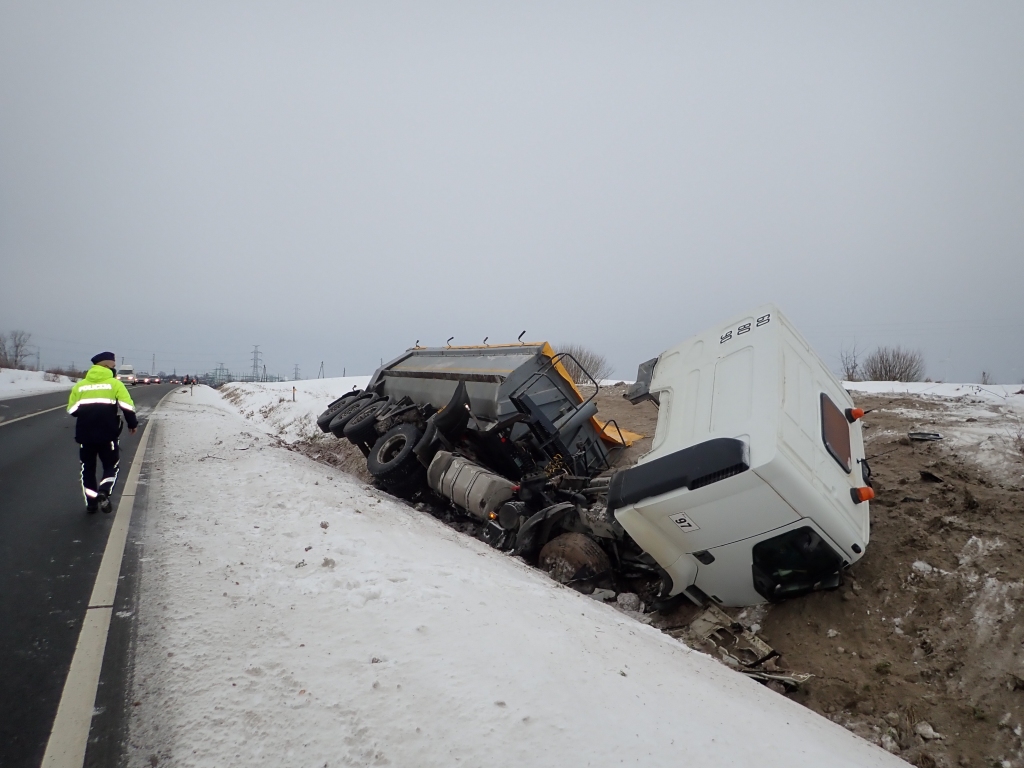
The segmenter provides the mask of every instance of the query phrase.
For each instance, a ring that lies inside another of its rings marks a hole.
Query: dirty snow
[[[54,377],[57,381],[47,381],[45,372],[39,371],[29,371],[6,368],[0,368],[0,400],[63,390],[70,390],[75,381],[63,375]]]
[[[150,502],[146,513],[130,757],[131,766],[307,765],[493,766],[674,765],[842,766],[907,765],[842,728],[622,613],[552,582],[546,576],[337,471],[296,454],[244,419],[216,393],[203,386],[189,396],[177,392],[155,413]],[[270,434],[280,427],[267,418]]]
[[[1024,385],[984,385],[917,382],[911,383],[889,382],[845,382],[844,387],[852,392],[879,395],[908,393],[916,395],[911,407],[897,407],[888,409],[915,420],[917,431],[936,431],[943,435],[942,447],[950,452],[963,454],[1001,479],[1017,482],[1023,479],[1020,462],[1024,449]],[[866,434],[869,455],[871,442],[887,436],[883,431]],[[864,423],[871,424],[869,413]]]

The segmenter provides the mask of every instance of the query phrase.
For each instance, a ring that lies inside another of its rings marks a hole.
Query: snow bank
[[[316,425],[316,419],[331,402],[352,389],[363,389],[369,382],[371,376],[355,376],[323,379],[259,383],[234,383],[226,385],[219,391],[235,406],[242,415],[260,425],[287,442],[292,442],[312,436],[322,434]]]
[[[5,368],[0,368],[0,400],[24,396],[64,390],[69,390],[75,381],[62,375],[56,377],[58,381],[48,381],[44,378],[47,374],[41,371],[29,371]]]
[[[757,765],[763,768],[813,766],[894,766],[906,764],[828,721],[644,624],[549,580],[546,576],[337,471],[285,449],[241,419],[213,390],[196,388],[193,396],[176,391],[155,415],[150,502],[145,530],[130,758],[130,766],[323,765],[471,766]]]
[[[1014,385],[985,385],[927,382],[902,382],[860,381],[858,382],[843,382],[844,388],[850,391],[872,394],[899,393],[948,398],[973,397],[993,402],[1004,402],[1011,398],[1020,397],[1020,403],[1024,403],[1024,384]]]

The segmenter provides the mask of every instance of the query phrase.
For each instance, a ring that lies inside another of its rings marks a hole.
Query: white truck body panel
[[[860,460],[865,457],[859,420],[848,425],[851,459],[848,472],[828,450],[823,439],[823,393],[842,412],[855,405],[840,383],[775,306],[768,304],[695,336],[664,352],[658,359],[649,389],[660,400],[660,413],[651,451],[640,459],[638,466],[715,438],[741,439],[749,449],[749,470],[692,490],[683,487],[615,509],[615,515],[624,528],[673,578],[672,594],[677,594],[693,584],[722,605],[739,606],[765,602],[752,582],[752,547],[759,542],[805,526],[815,530],[848,565],[861,557],[869,539],[869,503],[854,503],[850,490],[866,485]],[[713,563],[703,564],[693,554],[711,552]]]

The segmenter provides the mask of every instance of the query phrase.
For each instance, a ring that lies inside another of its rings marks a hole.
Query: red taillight
[[[875,497],[875,493],[873,489],[869,487],[859,487],[851,489],[851,497],[854,503],[857,504],[873,499]]]
[[[864,416],[864,410],[859,408],[848,408],[845,412],[846,417],[849,422],[852,423],[860,419]]]

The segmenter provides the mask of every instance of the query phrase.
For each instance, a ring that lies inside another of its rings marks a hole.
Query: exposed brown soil
[[[374,478],[367,470],[365,457],[360,450],[346,439],[337,439],[329,434],[304,439],[291,444],[287,447],[314,460],[340,469],[369,484],[374,483]]]

